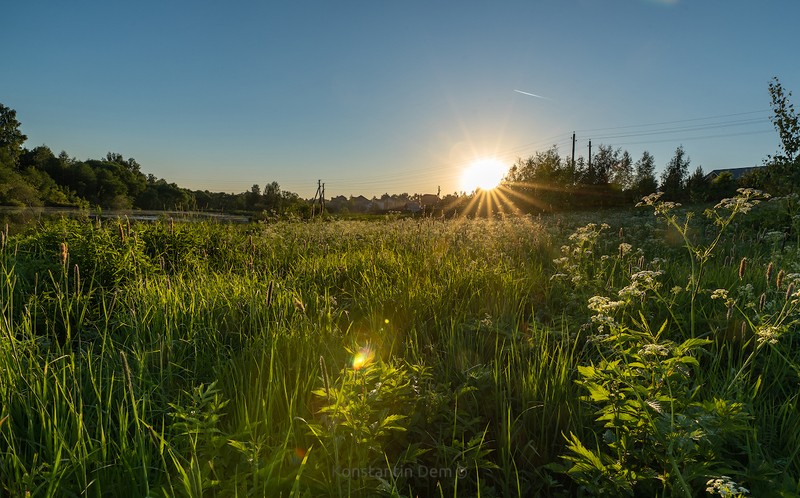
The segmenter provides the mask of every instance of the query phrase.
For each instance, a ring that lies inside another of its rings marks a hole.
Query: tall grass
[[[698,363],[687,391],[694,402],[674,401],[675,413],[718,399],[739,410],[742,430],[721,431],[743,439],[743,450],[726,436],[714,441],[730,478],[756,489],[796,489],[798,475],[797,354],[792,346],[795,307],[784,308],[791,273],[800,271],[797,254],[774,245],[744,243],[764,235],[743,226],[732,226],[716,243],[714,255],[702,261],[703,283],[683,291],[693,267],[668,227],[647,216],[620,212],[607,215],[608,229],[577,216],[547,219],[334,221],[243,226],[208,224],[55,221],[7,239],[0,257],[0,447],[0,486],[5,494],[40,496],[566,496],[594,491],[570,469],[577,441],[600,448],[604,429],[594,423],[601,402],[586,400],[585,368],[624,353],[600,345],[589,300],[633,285],[637,271],[662,271],[648,290],[659,297],[631,302],[631,313],[614,317],[631,328],[668,326],[653,342],[707,338],[689,353]],[[771,258],[785,271],[782,287],[755,272]],[[724,288],[738,300],[729,306],[710,297],[709,289]],[[774,343],[763,339],[767,324],[779,324],[783,331]],[[738,279],[740,257],[747,255],[751,271]],[[681,475],[699,475],[692,484],[717,476],[683,469]]]

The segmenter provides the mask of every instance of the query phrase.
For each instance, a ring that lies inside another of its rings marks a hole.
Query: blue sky
[[[4,5],[0,45],[0,103],[15,109],[30,148],[43,144],[81,159],[102,157],[110,150],[137,159],[144,171],[191,188],[238,192],[273,181],[304,196],[313,196],[318,178],[325,182],[327,195],[451,192],[459,189],[459,172],[474,159],[493,155],[509,163],[557,144],[563,156],[571,153],[571,133],[577,131],[577,154],[587,155],[587,141],[627,149],[635,159],[648,149],[661,169],[682,144],[695,166],[711,169],[755,165],[780,147],[770,121],[768,82],[775,75],[800,101],[800,66],[797,62],[796,28],[800,5],[796,0],[734,0],[356,1],[230,2],[210,1],[39,1]],[[546,96],[542,100],[513,90]]]

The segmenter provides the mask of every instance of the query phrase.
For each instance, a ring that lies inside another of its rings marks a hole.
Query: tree
[[[615,161],[610,177],[610,181],[624,190],[629,190],[632,188],[634,179],[633,172],[632,159],[628,151],[624,151],[621,156]]]
[[[692,175],[687,179],[687,187],[689,198],[692,203],[699,203],[709,201],[709,183],[706,178],[701,166],[698,166]]]
[[[765,162],[766,168],[762,171],[749,175],[746,180],[748,185],[757,188],[763,189],[775,195],[781,195],[796,192],[800,187],[800,124],[800,120],[789,100],[791,93],[785,91],[777,78],[773,78],[769,85],[773,115],[771,119],[780,137],[782,151],[775,156],[768,156]]]
[[[549,210],[566,203],[567,197],[564,192],[571,187],[574,179],[571,169],[567,169],[558,152],[557,147],[553,147],[543,152],[538,152],[524,160],[519,158],[509,170],[504,181],[504,185],[513,192],[512,198],[517,207],[525,211],[533,211]]]
[[[0,164],[5,164],[11,167],[16,166],[18,159],[22,152],[22,145],[27,138],[19,129],[20,123],[16,118],[16,111],[0,104]]]
[[[640,198],[655,192],[658,187],[655,175],[655,161],[653,156],[648,151],[644,151],[641,158],[635,163],[634,167],[635,171],[633,181],[632,189],[636,198]]]
[[[672,200],[682,200],[685,196],[685,184],[690,163],[690,159],[686,155],[682,145],[676,149],[675,154],[668,164],[661,177],[661,184],[660,189],[663,191],[666,198]]]
[[[769,92],[771,97],[773,114],[771,120],[779,134],[783,151],[782,159],[788,162],[794,161],[800,148],[800,120],[795,112],[794,108],[789,99],[792,95],[791,92],[785,92],[778,78],[775,76],[769,84]]]
[[[614,150],[612,146],[600,144],[592,160],[595,177],[595,184],[600,185],[605,185],[611,183],[612,176],[614,171],[617,167],[619,161],[620,149]]]

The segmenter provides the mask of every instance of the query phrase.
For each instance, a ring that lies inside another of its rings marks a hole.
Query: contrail
[[[518,93],[542,99],[548,100],[552,100],[552,99],[539,95],[523,91],[515,89],[514,91]]]

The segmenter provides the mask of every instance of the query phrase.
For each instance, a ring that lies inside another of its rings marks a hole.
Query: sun
[[[478,189],[486,191],[495,189],[500,183],[508,172],[508,168],[504,163],[497,159],[493,158],[483,158],[474,161],[462,172],[461,181],[462,190],[466,192],[472,192]]]

